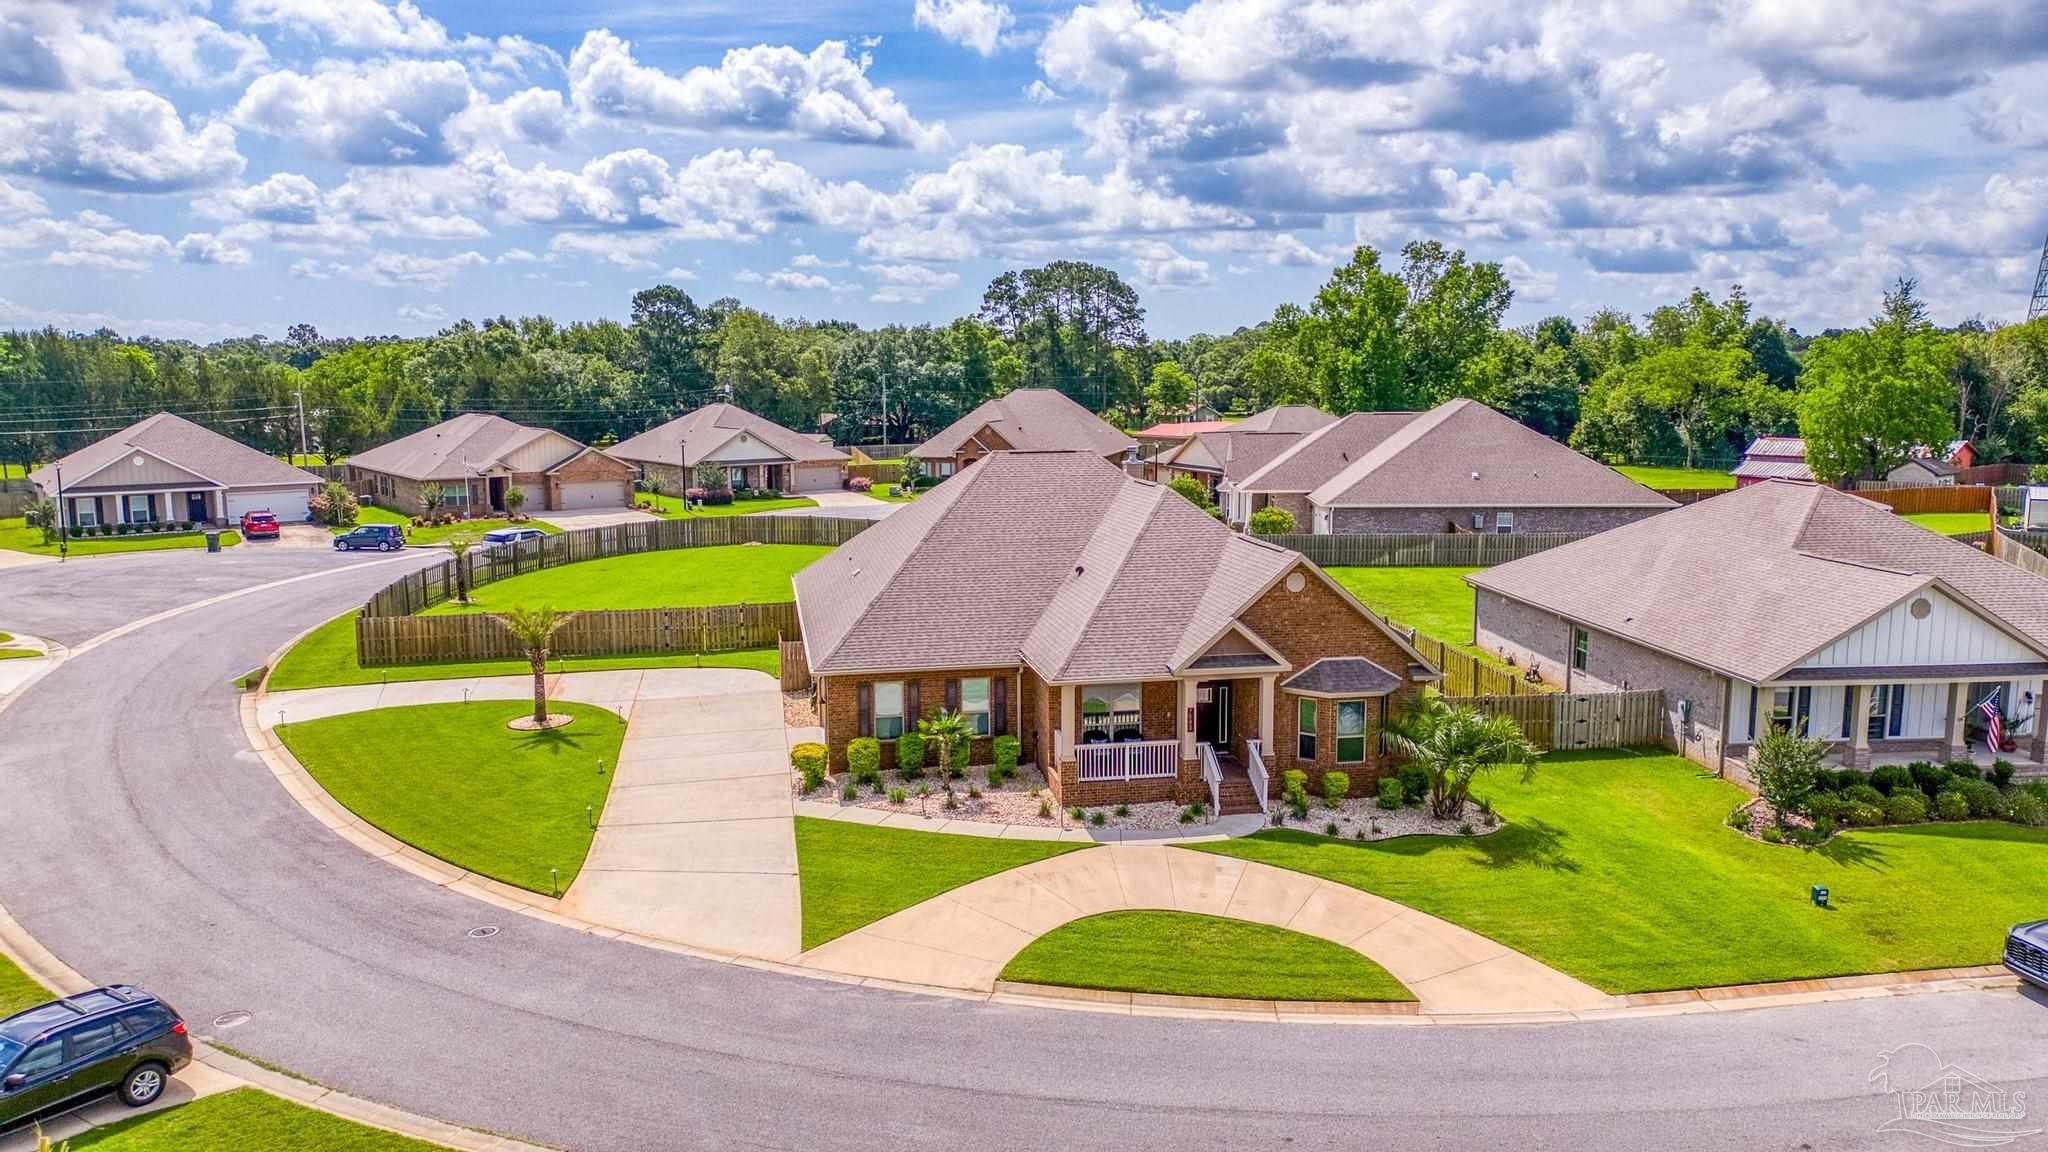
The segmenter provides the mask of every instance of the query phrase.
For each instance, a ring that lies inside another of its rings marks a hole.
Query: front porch
[[[2023,775],[2040,774],[2048,764],[2048,727],[2037,714],[2048,687],[2034,666],[1988,665],[1936,675],[1929,669],[1800,669],[1784,680],[1739,688],[1750,696],[1746,718],[1738,708],[1735,727],[1748,752],[1753,752],[1755,735],[1774,727],[1828,742],[1827,759],[1837,766],[1867,770],[1881,765],[1968,760],[1986,769],[2002,758]],[[1988,703],[1997,714],[2006,748],[1990,748]],[[1841,679],[1860,671],[1883,677],[1866,680]]]
[[[66,489],[58,505],[61,519],[66,528],[92,529],[117,525],[152,525],[217,522],[223,519],[223,490],[218,487],[179,487],[173,488],[138,488],[122,490],[86,490]]]
[[[1051,760],[1045,767],[1049,787],[1063,805],[1087,807],[1166,800],[1185,804],[1200,801],[1218,815],[1268,811],[1273,789],[1263,750],[1272,737],[1279,666],[1253,676],[1216,676],[1213,671],[1190,669],[1186,675],[1169,679],[1111,684],[1045,686],[1053,725]]]

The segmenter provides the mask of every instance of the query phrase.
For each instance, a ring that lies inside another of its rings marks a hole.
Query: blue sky
[[[633,290],[669,280],[703,301],[729,294],[779,315],[916,323],[970,312],[1002,269],[1067,257],[1107,263],[1139,286],[1155,337],[1230,329],[1309,296],[1351,246],[1432,237],[1506,264],[1517,291],[1514,322],[1611,305],[1639,313],[1692,287],[1743,283],[1760,307],[1808,329],[1862,321],[1892,276],[1917,275],[1939,321],[2019,319],[2048,220],[2048,113],[2041,112],[2048,4],[1954,0],[1561,0],[1511,5],[1460,0],[1206,0],[1186,7],[947,0],[793,5],[336,0],[0,0],[0,321],[209,339],[313,322],[327,335],[430,332],[463,315],[624,316]]]

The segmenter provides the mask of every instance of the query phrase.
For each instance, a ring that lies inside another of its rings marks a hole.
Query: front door
[[[501,476],[488,477],[488,499],[491,510],[501,512],[505,510],[505,495],[507,484],[506,478]]]
[[[1230,740],[1230,684],[1226,682],[1204,682],[1198,684],[1196,690],[1196,739],[1221,750],[1227,748]]]
[[[184,519],[194,522],[202,522],[209,519],[206,503],[206,495],[202,492],[192,492],[187,494],[187,509]]]

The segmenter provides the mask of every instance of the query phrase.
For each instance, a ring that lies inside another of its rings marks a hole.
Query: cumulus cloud
[[[237,125],[264,134],[292,140],[325,158],[352,164],[441,164],[453,157],[445,130],[449,120],[470,106],[472,91],[465,68],[455,61],[389,60],[365,65],[328,64],[308,74],[285,70],[256,78],[230,114]]]
[[[18,187],[4,180],[0,180],[0,220],[42,215],[48,210],[46,204],[41,196],[29,189]]]
[[[448,316],[447,310],[439,304],[422,305],[416,304],[407,304],[396,309],[396,315],[401,319],[420,324],[436,325],[444,323]]]
[[[237,266],[249,264],[253,257],[248,248],[221,235],[205,233],[188,233],[174,246],[179,258],[186,263]]]
[[[0,108],[0,170],[97,191],[159,193],[208,186],[235,179],[245,167],[232,127],[218,121],[187,126],[170,102],[148,91],[127,90],[47,97],[14,109]]]
[[[187,12],[124,17],[110,23],[106,34],[131,58],[146,59],[175,82],[189,88],[216,87],[237,84],[267,68],[270,58],[268,49],[260,39],[245,32],[227,30],[208,18]]]
[[[915,0],[913,18],[915,26],[932,30],[947,40],[973,50],[983,56],[993,55],[1002,36],[1014,23],[1014,17],[1008,6],[995,0]]]
[[[104,213],[85,210],[68,219],[38,218],[16,221],[0,231],[0,249],[43,251],[45,263],[55,266],[131,272],[146,270],[154,260],[174,255],[177,248],[163,236],[131,229]]]
[[[2004,0],[1789,0],[1720,0],[1715,11],[1714,42],[1758,64],[1773,78],[1848,85],[1878,96],[1913,99],[1943,96],[1982,84],[1993,70],[2048,60],[2048,20],[2037,4]]]
[[[942,146],[947,139],[942,125],[920,124],[889,88],[875,86],[866,75],[868,59],[850,57],[844,42],[826,41],[807,54],[788,46],[760,45],[729,50],[716,68],[696,67],[679,76],[637,62],[630,43],[603,29],[588,32],[567,65],[572,102],[579,111],[593,117],[678,129],[756,131],[830,141],[928,149]]]
[[[424,15],[413,0],[402,0],[388,5],[378,0],[235,0],[234,12],[241,23],[274,26],[316,38],[340,48],[374,51],[432,52],[446,49],[450,42],[446,28],[437,21]]]
[[[921,304],[932,294],[956,286],[960,280],[958,273],[913,263],[876,263],[864,265],[863,269],[874,277],[876,288],[868,298],[872,302],[888,304]]]
[[[379,251],[358,264],[333,266],[334,272],[382,287],[414,286],[437,292],[447,287],[463,269],[489,265],[489,260],[474,250],[441,258],[401,252]]]

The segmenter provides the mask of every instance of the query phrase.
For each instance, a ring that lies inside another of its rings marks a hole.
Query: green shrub
[[[1914,783],[1929,797],[1933,797],[1946,788],[1953,778],[1945,768],[1925,762],[1916,762],[1908,766]]]
[[[1784,836],[1781,830],[1774,825],[1768,825],[1761,831],[1761,839],[1765,842],[1771,844],[1783,844]]]
[[[1376,802],[1377,807],[1384,810],[1398,810],[1404,802],[1402,785],[1399,779],[1394,777],[1388,777],[1380,780],[1378,784],[1378,796]]]
[[[2009,807],[2008,818],[2014,822],[2029,826],[2037,827],[2048,825],[2048,804],[2031,792],[2022,792],[2013,797]]]
[[[1178,822],[1185,825],[1194,823],[1197,818],[1195,810],[1192,806],[1184,806],[1178,813]]]
[[[1732,811],[1724,822],[1730,827],[1742,831],[1747,831],[1750,821],[1749,807],[1745,806]]]
[[[1812,827],[1808,834],[1810,842],[1816,844],[1823,843],[1834,835],[1836,828],[1836,821],[1825,817],[1819,817],[1814,819]]]
[[[1993,785],[2001,790],[2009,788],[2014,777],[2015,767],[2011,762],[1999,758],[1994,764],[1988,778]]]
[[[1907,767],[1899,765],[1885,765],[1875,769],[1869,774],[1868,783],[1884,795],[1889,795],[1901,787],[1912,786],[1913,776]]]
[[[1840,792],[1858,784],[1866,784],[1870,781],[1868,774],[1853,768],[1841,768],[1829,773],[1834,791]]]
[[[880,743],[875,737],[859,737],[849,742],[847,752],[848,769],[858,782],[871,786],[879,782],[881,752]]]
[[[1283,773],[1282,800],[1298,818],[1306,818],[1309,804],[1306,788],[1306,771],[1298,769],[1290,769]]]
[[[1858,784],[1845,789],[1840,795],[1845,802],[1867,804],[1881,807],[1887,793],[1869,784]]]
[[[858,785],[852,780],[848,778],[843,785],[841,792],[842,800],[851,802],[858,800]]]
[[[921,734],[913,731],[905,731],[896,740],[896,768],[903,779],[913,779],[921,776],[925,762],[925,739]]]
[[[1850,803],[1842,813],[1841,823],[1854,827],[1865,827],[1877,825],[1884,821],[1884,812],[1877,806],[1860,803]]]
[[[1019,739],[1011,734],[994,737],[992,744],[993,766],[1006,777],[1016,774],[1021,754],[1021,744]]]
[[[1400,766],[1396,773],[1403,791],[1404,802],[1408,804],[1419,804],[1428,796],[1430,789],[1430,779],[1428,771],[1419,765],[1411,765]]]
[[[1966,780],[1957,785],[1955,789],[1963,794],[1969,807],[1970,815],[1974,818],[2003,818],[2008,805],[2002,793],[1990,783],[1979,780]]]
[[[1341,832],[1339,824],[1334,821],[1328,821],[1324,827],[1324,834],[1328,836],[1335,837],[1339,836]]]
[[[823,783],[827,774],[828,750],[823,744],[806,742],[795,745],[791,750],[791,764],[803,776],[805,792],[812,791]]]
[[[907,795],[904,789],[900,786],[890,787],[888,794],[888,799],[891,804],[901,805],[907,802]]]
[[[1322,782],[1324,795],[1327,806],[1334,808],[1339,806],[1349,793],[1350,781],[1348,774],[1340,771],[1326,772]]]
[[[1965,760],[1956,760],[1948,762],[1943,766],[1950,776],[1957,779],[1976,780],[1982,779],[1983,772],[1973,761]]]
[[[1925,801],[1909,792],[1902,792],[1887,799],[1884,811],[1886,822],[1893,824],[1915,824],[1926,820],[1927,806]]]
[[[1103,827],[1106,823],[1106,814],[1098,810],[1090,813],[1088,820],[1091,825],[1097,827]]]
[[[1041,797],[1038,813],[1040,819],[1051,819],[1052,812],[1048,798]]]
[[[1809,797],[1807,804],[1807,814],[1816,820],[1825,819],[1832,821],[1839,820],[1845,808],[1851,801],[1843,796],[1832,793],[1822,792]],[[1867,784],[1858,787],[1868,788]]]
[[[1131,812],[1130,805],[1123,803],[1119,803],[1114,810],[1114,814],[1119,818],[1126,818],[1130,816]]]
[[[1270,505],[1252,512],[1247,526],[1254,535],[1281,535],[1294,533],[1296,529],[1295,519],[1289,510],[1275,506]]]
[[[1958,791],[1950,790],[1939,794],[1935,799],[1934,810],[1938,819],[1946,821],[1957,821],[1967,819],[1969,815],[1969,806],[1967,798]]]
[[[1198,507],[1207,510],[1213,505],[1207,486],[1200,480],[1188,475],[1177,475],[1168,481],[1168,487]]]

